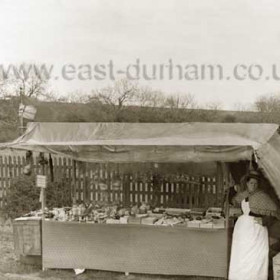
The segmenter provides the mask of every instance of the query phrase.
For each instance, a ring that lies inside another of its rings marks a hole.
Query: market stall
[[[147,162],[165,163],[182,162],[218,162],[219,170],[219,184],[227,187],[231,171],[229,163],[242,161],[250,161],[254,158],[274,187],[279,198],[280,190],[276,183],[280,174],[280,155],[276,147],[280,142],[277,130],[278,126],[273,124],[227,124],[207,123],[153,124],[125,123],[30,123],[24,135],[12,143],[2,145],[9,148],[32,150],[63,155],[79,161],[98,162],[116,162],[120,163]],[[71,218],[65,221],[42,220],[42,255],[44,268],[83,268],[142,273],[213,276],[227,278],[227,272],[230,240],[229,235],[228,207],[226,202],[225,207],[226,218],[223,225],[216,226],[186,219],[181,223],[167,226],[136,223],[102,224],[89,220],[85,223],[78,222]]]

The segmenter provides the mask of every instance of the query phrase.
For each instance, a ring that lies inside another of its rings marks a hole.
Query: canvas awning
[[[277,130],[278,125],[272,124],[248,124],[240,123],[236,124],[214,123],[29,123],[26,132],[21,137],[14,141],[15,144],[26,145],[53,146],[90,146],[94,145],[131,146],[250,146],[256,148],[268,141]]]
[[[3,148],[27,149],[66,155],[78,160],[96,162],[200,162],[215,161],[232,162],[242,160],[250,160],[254,152],[267,176],[275,187],[280,198],[280,188],[278,184],[280,177],[280,138],[277,131],[279,125],[273,124],[215,123],[29,123],[26,131],[21,137],[10,143],[2,144]]]

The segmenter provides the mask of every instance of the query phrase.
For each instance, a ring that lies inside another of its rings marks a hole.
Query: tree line
[[[276,123],[280,122],[280,94],[273,94],[260,96],[251,107],[251,110],[239,106],[236,111],[223,111],[221,105],[217,103],[206,104],[202,106],[195,100],[195,96],[188,92],[175,92],[167,94],[161,91],[146,87],[140,86],[136,83],[124,79],[120,80],[109,86],[99,89],[95,89],[86,94],[78,91],[74,92],[63,98],[52,92],[49,86],[49,81],[33,72],[27,74],[19,72],[16,77],[0,78],[0,142],[9,141],[15,138],[23,131],[19,129],[18,107],[20,102],[31,104],[37,108],[36,121],[86,122],[205,122],[272,122]]]

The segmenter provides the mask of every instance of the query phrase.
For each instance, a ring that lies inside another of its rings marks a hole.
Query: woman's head
[[[256,177],[248,177],[247,180],[247,189],[249,193],[253,193],[258,187],[258,178]]]
[[[246,188],[249,193],[251,193],[255,191],[258,187],[260,180],[260,173],[258,171],[254,170],[249,170],[246,175],[244,175],[242,179],[241,179],[243,187]]]

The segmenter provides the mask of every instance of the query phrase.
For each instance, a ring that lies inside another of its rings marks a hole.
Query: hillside
[[[34,121],[39,122],[127,122],[243,122],[260,123],[264,122],[271,123],[280,123],[280,113],[268,114],[254,112],[236,111],[213,110],[195,109],[164,108],[128,106],[120,108],[96,103],[81,104],[77,103],[47,102],[33,101],[33,105],[37,108],[37,113]],[[17,114],[19,104],[19,100],[15,98],[8,100],[0,100],[0,142],[10,141],[16,138],[20,135],[19,122]]]

